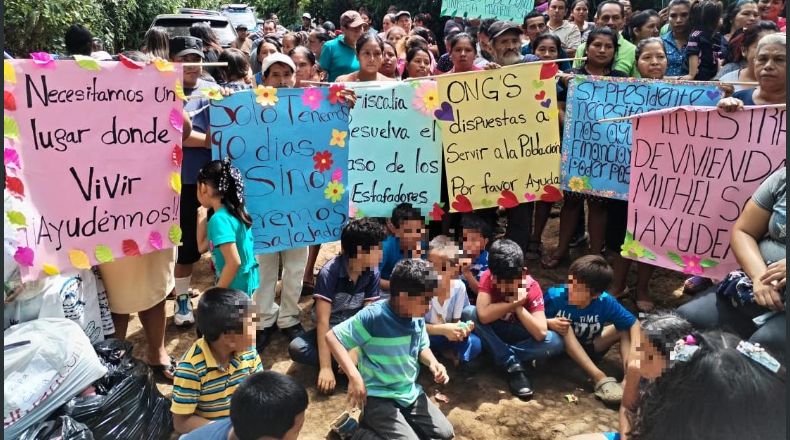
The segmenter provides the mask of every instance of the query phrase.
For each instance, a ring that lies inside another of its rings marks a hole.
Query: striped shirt
[[[184,355],[178,365],[175,372],[171,412],[178,415],[195,415],[208,419],[216,419],[230,416],[230,400],[234,391],[245,378],[255,372],[262,371],[262,366],[260,358],[254,349],[235,354],[225,372],[220,369],[209,348],[209,344],[204,339],[200,337]]]
[[[404,407],[412,404],[422,392],[422,388],[416,381],[419,371],[419,353],[430,346],[423,318],[404,318],[396,315],[386,300],[377,302],[363,309],[350,319],[336,326],[332,330],[342,345],[348,350],[359,347],[360,355],[358,369],[364,381],[369,396],[392,399]]]

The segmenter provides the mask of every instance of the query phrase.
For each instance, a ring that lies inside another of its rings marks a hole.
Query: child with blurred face
[[[420,363],[428,367],[436,383],[445,384],[449,381],[446,368],[437,361],[430,347],[423,317],[438,286],[438,275],[429,262],[417,259],[404,259],[395,266],[391,280],[391,299],[372,304],[326,333],[326,339],[335,358],[349,379],[348,398],[353,405],[363,408],[360,426],[354,437],[366,438],[419,438],[416,432],[429,433],[433,439],[449,439],[454,437],[452,425],[442,413],[430,401],[416,381]],[[349,354],[352,349],[359,349],[359,368]]]
[[[422,243],[426,235],[425,221],[420,211],[408,203],[402,203],[393,209],[393,213],[387,225],[391,236],[386,239],[383,244],[383,258],[379,268],[382,278],[381,283],[382,289],[389,290],[389,281],[391,273],[396,263],[405,258],[425,258],[425,248]]]
[[[463,254],[459,262],[461,269],[461,278],[465,285],[471,303],[475,305],[479,285],[480,277],[482,273],[488,270],[488,251],[486,250],[491,232],[490,226],[482,219],[474,214],[465,214],[461,221]]]

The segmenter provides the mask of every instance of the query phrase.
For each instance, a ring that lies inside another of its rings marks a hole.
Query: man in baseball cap
[[[293,87],[295,83],[295,72],[296,68],[294,63],[290,57],[284,54],[278,52],[267,56],[263,61],[261,70],[264,84],[265,86],[277,88]]]
[[[308,32],[315,28],[312,22],[312,18],[310,14],[305,12],[302,16],[302,21],[301,30],[304,31]]]
[[[322,49],[319,64],[328,74],[328,81],[332,82],[339,76],[359,70],[359,63],[356,54],[356,43],[365,31],[365,21],[359,12],[350,10],[343,13],[340,18],[340,28],[343,34],[339,37],[325,43]]]
[[[494,52],[494,62],[502,66],[507,66],[527,61],[521,54],[521,37],[523,33],[522,29],[517,23],[510,21],[497,21],[490,26],[488,32]],[[530,59],[537,58],[530,55]]]
[[[400,11],[395,14],[395,19],[396,23],[399,27],[403,28],[407,35],[410,31],[412,26],[412,22],[411,15],[408,11]]]
[[[177,58],[184,58],[191,54],[196,55],[201,59],[195,60],[195,62],[200,62],[204,57],[202,40],[198,38],[189,36],[177,36],[170,39],[169,43],[170,57],[175,60]]]

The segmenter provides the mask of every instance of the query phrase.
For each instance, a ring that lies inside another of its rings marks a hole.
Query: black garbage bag
[[[84,424],[76,421],[70,417],[66,416],[61,416],[56,419],[44,421],[29,428],[22,433],[19,440],[94,440],[94,437],[90,429]]]
[[[111,339],[98,343],[94,346],[100,358],[108,369],[108,374],[94,384],[97,394],[93,396],[76,397],[61,407],[61,412],[88,426],[97,439],[152,440],[168,440],[173,430],[169,399],[164,398],[156,387],[150,367],[131,356],[131,343]]]

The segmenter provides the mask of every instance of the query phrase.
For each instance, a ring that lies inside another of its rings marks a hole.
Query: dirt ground
[[[489,362],[480,373],[472,377],[465,377],[448,366],[450,381],[446,386],[435,385],[424,368],[419,380],[426,392],[448,417],[455,429],[456,438],[463,440],[494,439],[557,440],[581,433],[617,430],[617,408],[606,406],[593,396],[592,384],[570,359],[561,356],[530,374],[536,396],[530,401],[526,402],[512,396],[501,373]],[[344,387],[339,386],[331,396],[320,395],[315,386],[317,373],[315,369],[293,363],[287,355],[288,340],[279,332],[261,357],[265,368],[291,375],[301,382],[308,390],[310,402],[300,439],[328,439],[329,422],[349,407],[346,400]],[[651,280],[650,291],[657,305],[674,307],[688,299],[679,294],[684,276],[676,272],[658,269]],[[168,325],[166,335],[166,348],[173,356],[181,356],[196,339],[194,328],[180,329],[172,325],[173,301],[167,301]],[[543,270],[538,262],[528,262],[530,272],[544,288],[565,281],[567,264],[553,270]],[[214,280],[209,267],[209,258],[206,254],[196,267],[191,286],[202,291],[211,286]],[[618,348],[613,347],[602,362],[601,368],[608,374],[621,380],[623,375]],[[129,340],[135,344],[135,356],[143,356],[144,339],[139,320],[134,316],[129,328]],[[339,242],[323,244],[315,268],[315,272],[340,251]],[[552,216],[544,234],[544,246],[552,250],[556,244],[558,217]],[[313,299],[307,295],[300,300],[302,324],[308,329],[314,327],[310,315]],[[434,396],[438,390],[450,399],[448,403],[437,402]],[[171,384],[159,383],[161,393],[170,396]],[[623,303],[629,310],[636,311],[630,300],[624,298]],[[572,404],[564,397],[570,394],[575,395],[579,400]],[[635,285],[635,272],[632,268],[628,285]]]

